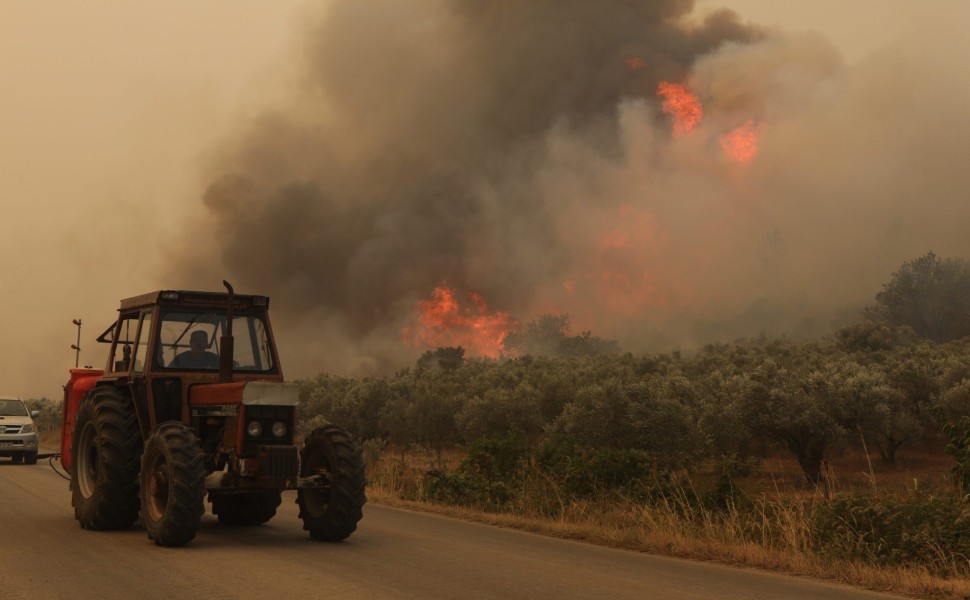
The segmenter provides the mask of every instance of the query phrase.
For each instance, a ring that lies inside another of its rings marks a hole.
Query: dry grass
[[[422,476],[428,467],[454,469],[463,457],[457,452],[440,457],[395,453],[368,464],[372,483],[367,496],[376,503],[445,515],[478,522],[625,549],[756,568],[844,583],[868,589],[899,593],[921,598],[970,599],[970,581],[962,579],[945,580],[921,568],[880,568],[856,562],[826,559],[811,552],[811,513],[814,503],[825,502],[823,491],[808,486],[796,464],[782,457],[765,461],[756,476],[741,481],[746,495],[753,500],[755,517],[732,510],[713,511],[679,500],[675,494],[660,503],[645,504],[622,498],[609,501],[574,500],[561,502],[555,518],[545,517],[523,505],[496,512],[422,502]],[[834,491],[874,487],[883,490],[912,490],[915,486],[948,485],[949,467],[944,454],[929,451],[911,456],[893,469],[848,453],[846,457],[827,466]]]

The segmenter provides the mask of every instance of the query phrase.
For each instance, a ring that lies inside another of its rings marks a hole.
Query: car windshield
[[[163,314],[158,339],[157,366],[170,369],[215,370],[219,369],[220,341],[225,332],[227,316],[224,311],[194,311],[183,309],[174,309]],[[274,366],[266,324],[259,315],[233,314],[232,328],[234,343],[234,370],[268,372]]]
[[[27,416],[28,413],[23,403],[19,400],[0,399],[0,416]]]

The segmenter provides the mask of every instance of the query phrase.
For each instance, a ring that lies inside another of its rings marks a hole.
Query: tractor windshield
[[[158,367],[185,370],[219,370],[220,339],[225,333],[227,316],[225,312],[215,311],[195,311],[177,308],[164,313],[160,324],[156,362]],[[265,323],[259,315],[234,314],[232,322],[234,370],[266,372],[273,368],[273,356]]]

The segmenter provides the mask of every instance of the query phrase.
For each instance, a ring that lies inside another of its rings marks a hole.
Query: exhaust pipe
[[[224,280],[223,284],[227,288],[228,294],[227,324],[224,330],[224,334],[220,339],[220,357],[219,380],[222,383],[228,383],[233,381],[234,348],[232,331],[233,319],[234,293],[233,288],[229,282]]]

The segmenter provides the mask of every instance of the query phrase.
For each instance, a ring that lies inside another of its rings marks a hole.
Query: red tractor
[[[140,514],[149,538],[161,546],[183,546],[195,537],[208,499],[221,524],[248,526],[263,524],[275,515],[283,490],[296,490],[302,526],[314,540],[342,541],[356,529],[366,500],[364,467],[359,446],[349,433],[335,425],[324,425],[306,435],[301,449],[294,443],[298,386],[284,380],[268,317],[269,298],[265,296],[236,294],[225,281],[227,292],[158,291],[122,300],[118,319],[97,340],[111,345],[105,370],[73,369],[65,389],[60,461],[71,475],[72,502],[76,518],[84,529],[115,530],[131,528]]]

